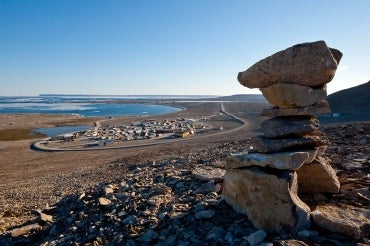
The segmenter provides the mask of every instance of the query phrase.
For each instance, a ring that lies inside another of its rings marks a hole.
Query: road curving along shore
[[[184,138],[158,141],[149,143],[137,144],[121,146],[100,147],[82,148],[53,148],[46,146],[47,140],[41,140],[31,143],[30,147],[32,150],[39,151],[56,152],[79,151],[89,151],[123,149],[143,147],[164,144],[168,144],[176,142],[185,141],[191,141],[196,139],[213,137],[215,136],[227,134],[239,130],[247,125],[247,121],[236,116],[225,110],[224,103],[220,102],[220,112],[231,117],[242,124],[241,126],[225,131],[207,135],[200,136],[196,136],[189,138]],[[97,126],[101,125],[102,121],[95,122]]]

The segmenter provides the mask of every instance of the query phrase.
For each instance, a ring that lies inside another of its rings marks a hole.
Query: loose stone
[[[258,245],[264,241],[267,236],[267,235],[266,231],[262,230],[259,230],[253,233],[248,236],[244,237],[243,238],[248,241],[249,245],[254,246]]]
[[[196,218],[199,219],[208,219],[213,217],[214,215],[215,217],[215,212],[212,210],[200,210],[202,211],[198,211],[195,215]]]
[[[192,171],[192,174],[194,178],[202,181],[209,181],[213,180],[215,182],[219,182],[223,181],[223,177],[225,174],[225,170],[219,168],[215,168],[211,167],[212,168],[197,168]]]
[[[112,203],[109,199],[102,197],[100,197],[99,200],[99,204],[102,206],[108,206],[112,204]]]
[[[122,219],[122,224],[135,224],[137,220],[137,217],[134,215],[130,215],[132,216],[129,216],[123,220]]]
[[[368,217],[369,211],[363,211],[354,209],[346,208],[341,208],[331,205],[326,205],[322,206],[317,206],[315,210],[311,213],[314,221],[316,225],[322,228],[335,232],[342,233],[353,238],[358,239],[365,237],[370,235],[370,220]]]

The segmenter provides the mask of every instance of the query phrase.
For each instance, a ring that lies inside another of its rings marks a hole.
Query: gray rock
[[[46,213],[39,213],[40,219],[41,221],[46,222],[53,222],[53,216],[45,214]]]
[[[173,213],[172,211],[170,215],[169,213],[169,217],[173,220],[177,219],[181,219],[185,217],[185,216],[189,214],[186,212],[179,212],[173,211]]]
[[[203,181],[208,181],[212,180],[216,182],[220,182],[223,181],[223,178],[225,174],[225,170],[218,168],[208,167],[206,168],[195,168],[192,172],[192,176],[196,179]]]
[[[109,199],[102,197],[101,196],[98,200],[100,205],[103,206],[108,206],[112,204],[112,203]]]
[[[259,88],[265,98],[269,101],[270,104],[277,106],[280,108],[300,108],[310,106],[320,102],[326,99],[327,91],[325,85],[321,88],[315,89],[305,86],[303,86],[292,84],[287,84],[279,83],[263,88]]]
[[[137,243],[133,240],[131,239],[127,241],[125,245],[128,246],[137,246]]]
[[[167,193],[171,193],[172,192],[172,188],[162,184],[159,184],[154,187],[152,187],[149,191],[150,195],[158,195],[163,194],[163,195]]]
[[[136,223],[137,219],[138,218],[134,215],[130,215],[132,216],[129,216],[123,220],[122,219],[122,224],[131,224],[131,225]]]
[[[12,246],[13,244],[8,238],[4,237],[0,237],[0,245],[5,246]]]
[[[267,236],[267,235],[266,231],[262,230],[259,230],[255,232],[249,235],[250,236],[242,237],[246,240],[247,240],[250,246],[254,246],[258,245],[264,241]]]
[[[196,218],[199,219],[207,219],[211,218],[215,216],[215,212],[212,210],[200,210],[202,211],[198,211],[195,215]]]
[[[165,245],[169,245],[170,246],[175,245],[177,239],[177,235],[170,235],[170,237],[169,235],[165,241]]]
[[[242,154],[230,156],[227,160],[226,168],[228,169],[245,167],[250,166],[254,166],[269,167],[279,169],[292,170],[296,170],[302,166],[306,162],[310,156],[308,152],[283,152],[279,153],[267,154],[260,153],[246,154]]]
[[[129,186],[126,181],[123,180],[120,184],[119,186],[121,191],[125,191],[129,189]]]
[[[263,133],[266,138],[282,137],[289,136],[302,136],[307,133],[319,130],[319,122],[316,118],[309,116],[289,116],[285,117],[277,117],[264,121],[261,125]]]
[[[312,235],[311,234],[309,230],[301,230],[303,231],[299,231],[298,234],[297,232],[298,236],[306,238],[308,238]]]
[[[277,240],[273,242],[273,245],[276,246],[309,246],[309,245],[302,241],[294,240],[295,239],[291,239],[287,240]]]
[[[40,225],[36,224],[29,224],[31,225],[22,226],[24,227],[16,228],[11,230],[10,233],[12,237],[16,237],[24,235],[34,231],[38,231],[42,229],[42,228]]]
[[[304,86],[315,87],[325,84],[331,81],[334,76],[339,62],[342,56],[341,52],[334,49],[328,48],[324,41],[319,41],[315,42],[299,44],[278,52],[256,63],[251,67],[245,71],[238,74],[238,81],[243,85],[249,88],[263,88],[278,83],[293,83]]]
[[[215,191],[215,185],[213,180],[212,180],[208,182],[203,184],[197,189],[194,192],[193,190],[193,194],[202,194],[211,192]]]
[[[301,115],[318,116],[328,114],[332,113],[331,112],[328,102],[325,100],[321,101],[316,104],[304,107],[296,108],[285,108],[271,107],[263,110],[261,114],[261,116],[270,117],[289,116],[296,115]]]
[[[329,142],[327,138],[323,133],[319,133],[319,135],[308,135],[301,137],[292,138],[278,139],[269,139],[262,136],[258,136],[252,139],[252,143],[253,149],[259,152],[266,153],[270,153],[295,150],[298,151],[305,149],[311,149],[317,147],[324,146],[328,146]]]
[[[223,242],[223,240],[226,234],[223,228],[218,226],[214,226],[207,234],[206,239],[209,240],[213,240]]]
[[[349,161],[351,162],[347,162],[343,163],[343,167],[347,170],[351,170],[352,171],[360,169],[363,167],[362,163],[357,162],[353,161]]]
[[[49,231],[49,236],[58,235],[56,234],[60,233],[60,231],[56,224],[55,224],[53,225],[52,225]]]
[[[365,210],[345,208],[340,208],[336,206],[332,205],[321,205],[316,207],[315,211],[312,212],[312,217],[315,224],[320,227],[328,230],[346,235],[356,239],[360,239],[366,237],[370,235],[370,210]]]
[[[158,207],[167,201],[166,197],[164,196],[166,195],[157,195],[150,197],[147,201],[147,203],[153,206]]]
[[[310,210],[308,206],[298,198],[297,191],[297,176],[295,172],[291,171],[286,171],[277,176],[272,174],[268,174],[256,168],[250,168],[246,169],[228,169],[225,177],[222,195],[226,202],[230,205],[237,211],[246,214],[256,228],[265,230],[274,233],[289,233],[308,228],[310,224]]]
[[[368,139],[364,138],[360,140],[360,144],[363,146],[365,146],[367,144],[367,140]]]
[[[86,238],[88,241],[91,241],[97,237],[97,235],[93,233],[89,234],[88,235]]]
[[[312,150],[305,150],[305,152],[309,153],[309,157],[306,161],[305,163],[310,163],[312,162],[319,157],[322,157],[325,152],[325,151],[327,148],[327,146],[320,146],[318,147],[317,147]]]
[[[154,231],[150,229],[146,230],[144,234],[140,237],[140,241],[147,242],[147,243],[152,242],[157,239],[159,235]]]
[[[229,231],[228,231],[225,237],[225,241],[226,241],[231,245],[234,240],[234,238],[231,232]]]
[[[114,191],[112,187],[106,187],[104,190],[106,196],[112,194]]]
[[[195,237],[196,235],[196,231],[193,229],[184,229],[186,230],[182,231],[182,235],[185,239],[189,239]]]
[[[92,225],[94,226],[90,226],[88,230],[90,234],[91,233],[95,233],[97,230],[96,226]]]
[[[340,184],[337,176],[334,169],[333,169],[325,158],[320,157],[310,163],[307,163],[297,170],[299,190],[302,192],[313,193],[326,193],[324,192],[333,193],[338,193],[340,188]]]

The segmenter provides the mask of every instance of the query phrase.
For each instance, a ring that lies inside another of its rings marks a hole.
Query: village
[[[198,134],[205,133],[212,130],[212,126],[195,119],[179,118],[174,120],[162,119],[164,120],[147,119],[140,121],[135,121],[130,124],[131,125],[103,126],[97,123],[96,126],[89,129],[50,138],[50,141],[66,142],[70,142],[78,140],[83,141],[89,141],[83,146],[86,147],[105,146],[109,144],[126,141],[139,140],[184,138],[194,134]]]

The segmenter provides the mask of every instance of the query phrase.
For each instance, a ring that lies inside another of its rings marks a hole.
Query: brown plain
[[[220,103],[208,102],[197,102],[193,103],[175,103],[185,109],[177,113],[166,115],[152,116],[147,118],[161,119],[194,118],[213,116],[208,122],[216,127],[223,126],[225,130],[241,127],[238,130],[227,133],[192,140],[191,138],[179,142],[143,147],[113,150],[66,152],[45,152],[30,150],[30,143],[40,138],[36,134],[31,141],[28,134],[32,129],[51,126],[88,124],[92,125],[99,118],[82,118],[74,116],[48,115],[0,115],[0,132],[15,130],[22,134],[25,139],[14,141],[0,141],[0,216],[0,233],[13,225],[19,224],[34,216],[32,212],[35,208],[42,207],[48,204],[52,204],[65,195],[77,192],[81,188],[87,187],[103,181],[116,179],[123,175],[117,170],[111,170],[110,163],[150,162],[162,160],[166,158],[175,158],[189,151],[207,151],[209,146],[227,141],[240,140],[248,138],[258,130],[260,122],[259,115],[262,109],[266,107],[266,103],[248,103],[236,102],[224,103],[225,109],[229,112],[243,119],[249,120],[242,128],[240,122],[230,117],[220,115]],[[127,124],[139,119],[135,117],[120,117],[102,121],[103,125]]]
[[[162,145],[120,150],[87,151],[79,152],[41,152],[30,150],[31,137],[34,141],[43,137],[42,135],[37,135],[29,136],[29,132],[34,128],[68,125],[74,125],[87,124],[92,126],[95,121],[100,120],[97,118],[81,118],[76,116],[44,115],[25,115],[4,115],[0,116],[0,139],[2,138],[1,133],[13,130],[17,132],[16,138],[23,138],[23,140],[11,141],[0,141],[0,151],[1,155],[0,164],[0,185],[11,184],[15,182],[22,182],[53,173],[63,171],[67,171],[79,167],[99,165],[130,156],[137,156],[140,158],[145,155],[160,153],[160,149],[167,149],[171,146],[166,145]],[[217,114],[219,113],[219,103],[188,103],[187,109],[178,113],[168,115],[152,116],[148,118],[161,119],[182,118],[193,118],[204,117]],[[246,107],[242,106],[244,103],[224,103],[227,110],[238,115],[246,114],[250,118],[257,115],[252,113],[258,109],[258,105]],[[229,119],[222,119],[218,117],[212,123],[213,126],[222,126],[227,129],[235,128],[240,125],[235,120]],[[121,117],[103,121],[103,125],[129,124],[138,119],[135,117]],[[197,139],[196,144],[202,145],[209,142],[223,140],[224,136],[217,136],[217,140],[212,137],[201,139]],[[184,142],[170,144],[174,149],[188,144]],[[225,136],[229,140],[234,138],[240,136],[240,133]],[[260,109],[266,104],[261,103]],[[247,109],[257,106],[257,109]],[[191,142],[190,138],[187,142]]]

